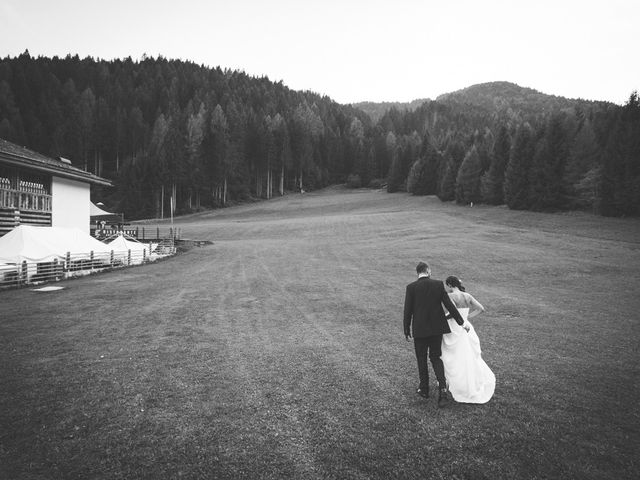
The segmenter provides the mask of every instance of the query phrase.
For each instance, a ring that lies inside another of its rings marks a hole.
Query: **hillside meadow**
[[[63,290],[41,294],[30,288],[0,291],[0,479],[157,479],[161,478],[254,479],[511,479],[554,478],[609,479],[635,478],[639,465],[637,453],[640,444],[639,361],[640,220],[597,217],[582,213],[545,214],[513,211],[500,207],[464,207],[427,197],[336,187],[304,195],[294,194],[267,201],[177,218],[184,237],[214,242],[161,262],[62,282]],[[457,274],[487,311],[472,322],[480,337],[484,358],[498,378],[495,396],[487,405],[453,404],[444,410],[416,395],[417,371],[412,345],[402,335],[402,310],[405,285],[414,280],[418,260],[430,262],[435,279]]]

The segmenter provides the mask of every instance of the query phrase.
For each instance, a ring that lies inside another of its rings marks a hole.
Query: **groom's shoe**
[[[429,393],[428,389],[424,388],[418,388],[417,391],[418,394],[426,399],[430,398],[429,397]]]
[[[440,388],[439,390],[438,407],[441,408],[445,407],[449,404],[449,400],[448,393],[446,388]]]

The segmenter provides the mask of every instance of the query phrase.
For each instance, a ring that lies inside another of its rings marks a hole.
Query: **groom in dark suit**
[[[418,279],[407,286],[404,307],[404,333],[407,341],[413,336],[420,382],[417,393],[426,398],[429,398],[429,379],[427,359],[430,359],[439,385],[439,392],[438,407],[444,407],[449,403],[443,363],[441,359],[441,346],[443,334],[451,331],[445,316],[442,303],[458,324],[462,325],[464,320],[449,297],[442,281],[435,280],[430,278],[431,272],[429,266],[423,262],[419,262],[416,268]]]

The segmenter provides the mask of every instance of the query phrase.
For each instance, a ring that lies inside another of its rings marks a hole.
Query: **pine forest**
[[[281,83],[229,70],[162,58],[125,59],[108,61],[70,56],[63,58],[31,57],[28,51],[19,56],[0,59],[0,138],[53,157],[69,158],[76,166],[114,181],[114,188],[94,188],[92,197],[103,202],[108,210],[124,213],[127,219],[160,218],[340,184],[355,188],[385,188],[390,192],[404,191],[416,195],[436,195],[442,200],[463,204],[482,203],[536,211],[582,210],[605,216],[636,216],[640,214],[640,97],[633,91],[624,105],[551,96],[507,82],[480,84],[430,100],[409,103],[343,105],[311,91],[294,91]]]

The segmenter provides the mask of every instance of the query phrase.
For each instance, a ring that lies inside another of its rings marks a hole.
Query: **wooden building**
[[[73,166],[70,161],[62,158],[54,159],[4,140],[0,138],[0,237],[19,225],[30,225],[78,228],[88,234],[90,230],[90,185],[112,186],[112,182]]]

